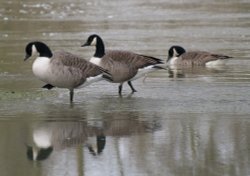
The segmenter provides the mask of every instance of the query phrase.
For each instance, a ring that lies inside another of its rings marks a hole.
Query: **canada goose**
[[[203,51],[192,51],[186,52],[184,48],[180,46],[171,46],[168,52],[168,57],[167,61],[168,65],[172,66],[173,65],[192,66],[212,66],[224,64],[225,59],[233,58],[225,55],[215,54]]]
[[[90,62],[102,67],[110,72],[113,80],[110,82],[116,83],[120,83],[119,88],[119,94],[121,95],[123,83],[127,82],[131,89],[132,93],[136,92],[131,82],[132,81],[141,77],[148,73],[158,69],[164,69],[161,67],[157,66],[157,64],[163,64],[162,60],[154,57],[142,55],[127,51],[117,50],[105,50],[104,43],[100,36],[95,34],[89,36],[86,42],[81,47],[90,46],[96,46],[95,54],[93,56],[90,60]]]
[[[32,69],[35,76],[39,78],[42,82],[48,83],[42,88],[46,88],[50,89],[54,87],[65,88],[69,89],[70,93],[70,102],[74,101],[73,100],[74,89],[83,87],[88,85],[94,82],[104,79],[112,79],[110,75],[107,71],[102,68],[91,63],[76,55],[63,51],[57,51],[53,53],[47,45],[38,41],[34,41],[36,42],[31,42],[27,44],[26,49],[26,56],[24,60],[26,60],[34,54],[38,53],[39,55],[33,63]]]

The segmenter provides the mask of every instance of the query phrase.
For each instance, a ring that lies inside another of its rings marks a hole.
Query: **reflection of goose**
[[[217,54],[201,51],[192,51],[186,52],[185,49],[180,46],[173,46],[169,49],[168,53],[168,57],[167,61],[168,65],[173,66],[173,65],[188,66],[213,66],[220,65],[224,64],[227,59],[232,58],[229,56]]]
[[[92,154],[100,154],[104,150],[106,141],[105,137],[102,133],[102,129],[90,126],[89,126],[84,122],[60,122],[46,122],[39,124],[33,125],[32,136],[32,144],[27,145],[27,155],[28,159],[33,160],[43,160],[47,159],[51,155],[54,150],[62,150],[66,148],[73,147],[87,142],[89,138],[95,138],[96,142],[91,144],[89,143],[86,145]],[[95,150],[95,143],[97,148]]]
[[[147,132],[151,132],[159,129],[159,124],[156,119],[144,121],[140,121],[139,119],[144,117],[144,114],[139,112],[114,112],[110,113],[102,112],[97,113],[87,105],[88,113],[83,110],[81,104],[81,109],[77,109],[76,104],[72,110],[63,111],[63,106],[55,108],[50,108],[49,114],[58,114],[57,110],[60,111],[60,119],[62,120],[40,122],[33,124],[31,128],[31,140],[27,141],[28,145],[27,150],[27,157],[32,160],[44,160],[49,158],[55,150],[56,156],[59,152],[69,148],[79,148],[76,146],[85,146],[91,155],[97,156],[104,152],[107,145],[106,136],[114,136],[118,137],[142,134]],[[101,104],[94,104],[99,107],[105,106],[106,102],[101,101]],[[108,103],[113,103],[111,99],[106,99]],[[134,106],[132,102],[130,105]],[[117,100],[115,97],[113,100]]]
[[[131,82],[132,81],[139,78],[144,76],[145,74],[162,68],[158,66],[155,65],[163,63],[160,59],[149,56],[142,55],[127,51],[117,50],[106,50],[105,52],[105,48],[102,38],[97,35],[93,35],[89,36],[85,44],[81,45],[84,46],[95,46],[96,50],[94,55],[90,60],[90,62],[102,67],[107,70],[112,74],[112,82],[116,83],[120,83],[119,88],[119,94],[123,93],[122,92],[122,87],[124,82],[127,82],[133,92],[136,92]]]
[[[178,67],[172,66],[174,67],[170,67],[168,71],[169,73],[169,77],[172,78],[186,78],[199,77],[203,77],[210,76],[214,74],[216,74],[218,77],[218,74],[222,74],[224,72],[229,68],[225,66],[207,67],[203,67],[197,66],[199,67],[194,67],[176,66]]]
[[[102,135],[98,135],[97,137],[96,135],[95,141],[92,141],[88,140],[87,142],[87,146],[89,150],[90,153],[95,156],[101,154],[104,149],[106,142],[106,136]]]
[[[99,81],[105,78],[107,79],[111,79],[109,73],[100,67],[93,64],[76,55],[63,51],[59,51],[52,53],[52,52],[47,45],[41,42],[30,42],[26,47],[26,55],[25,60],[36,53],[39,53],[39,57],[37,57],[33,64],[32,69],[35,76],[46,83],[48,84],[43,87],[50,89],[54,87],[65,88],[70,89],[70,100],[72,103],[73,99],[74,89],[83,87],[88,85],[94,82]]]
[[[43,160],[47,159],[52,152],[53,151],[53,147],[51,142],[52,133],[51,135],[50,131],[42,130],[35,130],[33,134],[33,139],[34,145],[32,146],[27,146],[27,155],[28,159],[33,160]]]
[[[47,159],[53,150],[53,147],[43,148],[39,148],[41,149],[35,150],[37,149],[30,146],[27,146],[27,155],[28,159],[33,160],[38,160],[36,161],[43,160]]]

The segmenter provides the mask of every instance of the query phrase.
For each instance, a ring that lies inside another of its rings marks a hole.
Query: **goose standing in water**
[[[26,56],[24,60],[26,60],[38,52],[38,56],[33,63],[32,68],[34,75],[39,79],[47,84],[42,88],[52,89],[50,88],[56,87],[61,88],[65,88],[69,89],[70,93],[70,102],[73,102],[74,89],[84,87],[94,82],[99,81],[103,79],[112,80],[111,75],[104,69],[91,63],[76,55],[64,51],[60,51],[52,52],[48,46],[44,43],[38,41],[32,42],[27,44],[25,51],[26,51]]]
[[[117,50],[105,50],[104,43],[100,36],[95,34],[89,36],[86,42],[81,47],[90,46],[95,46],[96,48],[95,52],[93,56],[90,60],[90,62],[95,64],[107,70],[111,73],[112,77],[112,81],[110,82],[116,83],[120,83],[119,88],[119,94],[122,95],[122,87],[124,82],[127,82],[131,89],[132,93],[136,92],[131,82],[132,81],[141,77],[148,73],[160,69],[164,69],[157,64],[163,64],[162,60],[154,57],[142,55],[127,51]]]
[[[203,51],[192,51],[186,52],[184,48],[176,45],[169,48],[168,55],[167,64],[170,66],[210,66],[223,65],[227,59],[232,58],[232,57],[224,55],[211,53]]]

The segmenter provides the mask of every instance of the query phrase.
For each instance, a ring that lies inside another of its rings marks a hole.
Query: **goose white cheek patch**
[[[91,45],[92,46],[96,46],[96,41],[97,41],[96,37],[92,40]]]
[[[32,45],[32,56],[38,53],[35,45]]]

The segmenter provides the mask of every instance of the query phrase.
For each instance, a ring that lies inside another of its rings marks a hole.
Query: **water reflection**
[[[168,68],[169,78],[187,78],[201,76],[216,76],[223,73],[226,73],[230,68],[231,67],[225,65],[223,66],[219,66],[208,68],[204,66],[187,67],[183,66],[172,66]]]
[[[82,144],[88,148],[91,154],[95,155],[100,154],[103,150],[105,146],[106,141],[105,136],[101,134],[103,130],[94,127],[88,126],[86,122],[51,122],[47,121],[49,122],[44,122],[38,123],[32,125],[32,129],[31,140],[27,146],[27,155],[28,159],[33,160],[43,160],[48,159],[54,149],[56,151],[78,146]],[[94,138],[97,140],[93,143],[96,143],[96,147],[92,142],[89,138]]]
[[[96,141],[95,141],[92,143],[93,142],[88,142],[87,145],[89,151],[93,156],[100,155],[103,151],[105,147],[106,143],[106,136],[104,135],[100,135],[96,136]],[[92,144],[94,143],[95,143],[97,144]]]
[[[73,111],[69,104],[69,110],[57,109],[60,110],[61,118],[48,117],[47,120],[30,124],[31,132],[30,138],[27,142],[27,147],[26,151],[28,159],[33,160],[44,160],[49,159],[50,155],[53,157],[53,153],[67,150],[67,148],[78,148],[79,146],[83,146],[88,149],[89,153],[95,156],[102,154],[105,148],[107,142],[105,137],[113,137],[132,136],[155,131],[160,129],[160,125],[159,122],[143,121],[138,120],[139,118],[143,118],[143,114],[139,112],[129,112],[123,111],[108,113],[99,112],[95,113],[90,109],[89,112],[74,110]],[[56,114],[60,112],[52,108],[48,112],[48,114]],[[95,104],[97,106],[103,106],[105,102],[103,102],[99,105]],[[78,120],[73,122],[72,119]],[[88,118],[88,121],[84,118]]]
[[[33,130],[32,135],[32,143],[33,144],[27,145],[27,155],[28,159],[33,160],[43,160],[47,159],[53,150],[54,147],[52,143],[52,132],[49,130],[43,129],[39,129]]]
[[[249,171],[250,157],[249,153],[250,139],[249,122],[247,119],[222,116],[213,114],[213,118],[208,115],[197,114],[189,115],[185,118],[178,118],[183,116],[173,115],[164,120],[162,119],[156,124],[151,121],[141,121],[137,119],[130,119],[127,113],[121,118],[117,118],[117,114],[112,115],[104,113],[103,120],[77,121],[48,121],[29,123],[31,129],[31,140],[26,141],[29,145],[34,144],[39,145],[42,141],[43,146],[50,145],[50,147],[42,151],[39,159],[39,153],[36,158],[42,162],[38,165],[31,166],[32,168],[41,170],[42,175],[50,175],[67,174],[70,169],[72,175],[129,175],[133,173],[135,175],[160,175],[163,173],[173,175],[226,175],[230,174],[237,175],[248,175]],[[30,160],[31,149],[30,146],[26,149]],[[16,145],[17,149],[22,143]]]
[[[246,167],[239,169],[240,163],[246,166],[245,160],[249,164],[249,152],[245,153],[249,148],[249,137],[248,133],[249,129],[246,125],[250,124],[245,124],[241,120],[233,119],[229,119],[230,117],[221,118],[220,116],[214,116],[213,120],[209,119],[209,115],[205,115],[199,116],[195,115],[191,118],[170,121],[165,130],[170,134],[167,140],[167,145],[164,144],[159,146],[160,151],[167,153],[165,157],[161,157],[161,162],[166,162],[172,174],[183,175],[231,175],[248,175],[250,170]],[[168,157],[172,159],[167,159]],[[240,159],[241,156],[243,160]],[[166,149],[162,148],[166,147]]]
[[[5,144],[0,146],[0,150],[3,157],[0,159],[1,171],[4,175],[14,175],[18,173],[15,170],[9,169],[14,163],[21,172],[17,175],[68,175],[70,170],[70,175],[162,175],[162,173],[172,175],[249,175],[250,155],[249,156],[250,136],[250,130],[248,117],[244,115],[235,117],[234,115],[216,113],[204,114],[194,114],[190,113],[180,114],[176,113],[167,115],[162,111],[160,112],[146,113],[139,106],[143,106],[142,102],[139,102],[137,98],[119,99],[121,98],[110,98],[105,97],[91,105],[77,104],[72,108],[68,105],[45,105],[43,112],[48,115],[42,119],[37,120],[17,121],[8,121],[0,123],[0,137]],[[96,108],[104,109],[105,106],[106,111],[96,111]],[[131,111],[131,106],[135,107],[137,110]],[[115,111],[119,106],[123,110]],[[30,115],[32,119],[37,119],[32,115]]]

